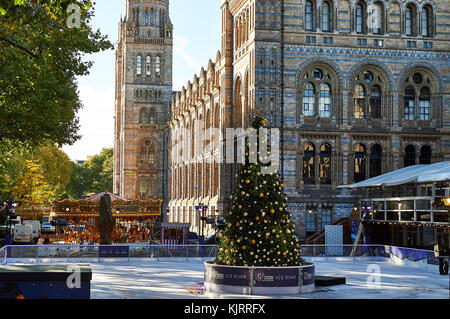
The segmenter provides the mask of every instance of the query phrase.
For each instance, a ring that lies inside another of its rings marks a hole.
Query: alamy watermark
[[[227,128],[223,130],[219,128],[214,128],[202,129],[202,121],[196,120],[191,129],[183,128],[178,128],[173,130],[171,136],[171,160],[174,165],[180,164],[187,161],[198,161],[204,163],[220,163],[233,164],[237,163],[241,164],[247,161],[251,164],[261,163],[261,174],[277,174],[279,167],[280,141],[280,131],[277,127],[269,129],[265,128],[256,129],[254,128]]]
[[[69,15],[67,19],[67,27],[70,28],[81,28],[81,7],[75,4],[70,4],[67,9],[67,12]]]
[[[373,264],[368,265],[366,272],[370,273],[366,281],[368,288],[372,288],[379,289],[381,286],[381,268],[379,265]]]
[[[68,265],[66,273],[70,274],[66,280],[66,284],[69,289],[80,289],[81,287],[81,270],[79,266],[77,265]]]

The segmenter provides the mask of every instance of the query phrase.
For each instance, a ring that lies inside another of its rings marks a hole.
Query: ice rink
[[[348,279],[346,285],[327,287],[317,287],[313,293],[293,296],[252,296],[230,295],[202,295],[203,273],[203,263],[199,261],[179,262],[172,261],[148,262],[119,262],[96,264],[91,264],[93,273],[91,292],[91,299],[136,299],[167,298],[171,299],[182,298],[302,298],[337,299],[445,299],[449,298],[449,276],[439,276],[438,270],[434,271],[406,266],[402,266],[380,261],[369,261],[362,259],[355,262],[351,261],[313,261],[316,265],[316,274],[324,276],[344,276]]]

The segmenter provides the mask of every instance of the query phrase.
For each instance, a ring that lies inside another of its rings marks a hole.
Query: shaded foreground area
[[[449,276],[440,276],[436,268],[436,272],[416,268],[396,265],[379,261],[370,261],[362,259],[358,262],[346,261],[320,261],[314,260],[316,267],[316,274],[324,276],[347,276],[347,285],[335,286],[327,288],[317,287],[314,293],[294,296],[252,296],[230,295],[203,295],[202,291],[204,266],[202,262],[167,262],[95,263],[91,264],[93,273],[91,292],[91,299],[143,299],[158,298],[162,299],[193,298],[298,298],[331,299],[443,299],[449,298]],[[380,276],[371,277],[369,285],[367,281],[369,276],[373,276],[376,269],[380,269]],[[379,277],[379,286],[375,285]]]

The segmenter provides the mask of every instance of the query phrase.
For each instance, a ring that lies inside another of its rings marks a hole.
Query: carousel
[[[53,202],[51,207],[50,218],[53,220],[62,220],[68,223],[68,229],[64,229],[63,237],[62,241],[66,243],[97,243],[99,239],[98,232],[98,222],[100,211],[100,198],[106,194],[110,195],[112,213],[115,220],[115,228],[113,232],[113,241],[116,243],[133,243],[148,242],[154,234],[154,224],[161,215],[162,200],[128,200],[112,193],[103,192],[91,196],[85,199],[75,201],[65,200]]]

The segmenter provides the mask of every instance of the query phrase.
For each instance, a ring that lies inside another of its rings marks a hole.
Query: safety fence
[[[218,249],[216,245],[160,245],[138,244],[130,244],[128,245],[56,245],[26,246],[22,245],[6,246],[0,249],[0,264],[20,262],[37,262],[41,263],[52,262],[99,262],[107,260],[129,261],[148,260],[156,260],[169,258],[174,260],[180,258],[187,260],[191,258],[213,258],[217,256]],[[386,258],[396,262],[422,263],[432,265],[439,265],[439,259],[435,257],[433,251],[382,245],[301,245],[302,257],[377,257]]]

